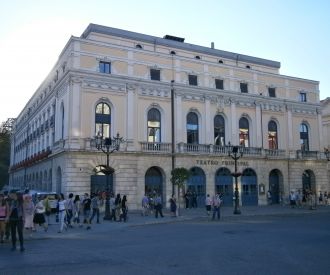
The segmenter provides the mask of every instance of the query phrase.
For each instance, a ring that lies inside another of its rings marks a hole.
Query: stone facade
[[[171,116],[174,112],[175,166],[188,168],[194,174],[187,186],[198,193],[201,203],[206,193],[213,194],[217,191],[226,192],[228,202],[234,185],[227,173],[234,170],[234,164],[228,153],[231,149],[228,145],[240,145],[244,153],[238,164],[238,170],[244,174],[238,180],[242,204],[266,204],[266,191],[271,188],[285,199],[291,190],[301,190],[308,185],[314,192],[329,191],[329,166],[322,148],[329,146],[329,138],[322,122],[318,82],[279,74],[280,62],[227,52],[185,43],[176,39],[161,38],[90,24],[81,37],[71,37],[50,74],[34,94],[16,120],[12,142],[11,167],[10,173],[12,186],[46,189],[58,192],[79,194],[90,192],[92,179],[97,167],[106,163],[106,155],[92,146],[95,137],[101,128],[105,135],[111,137],[118,133],[126,139],[118,151],[111,154],[109,165],[116,170],[111,180],[114,192],[128,195],[130,208],[138,208],[147,186],[158,188],[166,202],[172,194],[171,175],[172,160],[171,147],[172,141]],[[219,127],[214,126],[217,118],[221,122]],[[173,92],[173,111],[171,107],[171,92]],[[150,119],[152,111],[157,116]],[[188,122],[190,114],[193,120]]]

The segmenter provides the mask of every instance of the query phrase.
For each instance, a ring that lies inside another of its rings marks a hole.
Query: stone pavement
[[[187,209],[180,208],[180,216],[176,217],[171,217],[170,212],[166,209],[164,209],[164,217],[155,218],[154,214],[150,214],[147,216],[141,216],[141,211],[129,211],[128,216],[128,220],[126,223],[122,222],[103,221],[103,212],[100,216],[101,224],[95,224],[95,218],[91,230],[87,230],[85,225],[81,228],[77,226],[61,233],[57,233],[60,225],[55,223],[55,217],[51,215],[51,218],[48,232],[44,232],[42,228],[37,228],[37,232],[34,232],[31,237],[29,234],[25,234],[25,240],[28,241],[47,238],[64,238],[88,238],[88,235],[100,233],[111,232],[118,230],[124,230],[128,227],[171,223],[189,221],[207,221],[211,219],[206,214],[205,208]],[[311,215],[314,213],[330,213],[330,206],[318,206],[316,210],[310,210],[307,208],[292,208],[289,206],[272,205],[268,206],[247,206],[241,207],[241,214],[237,215],[233,214],[233,207],[221,207],[221,217],[220,221],[237,220],[254,216],[277,216],[279,217],[289,215]]]

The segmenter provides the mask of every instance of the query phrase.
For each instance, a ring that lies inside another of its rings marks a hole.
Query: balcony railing
[[[171,152],[171,143],[155,143],[145,142],[141,142],[141,150],[144,152]]]
[[[286,151],[284,150],[274,150],[264,149],[265,155],[268,157],[283,157],[283,159],[286,155]]]
[[[321,157],[318,151],[309,151],[297,150],[297,158],[300,159],[318,159],[316,158]]]

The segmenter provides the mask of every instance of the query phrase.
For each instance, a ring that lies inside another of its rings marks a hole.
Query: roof
[[[206,47],[172,40],[134,32],[105,26],[94,24],[89,24],[88,26],[81,36],[81,38],[87,39],[90,33],[97,33],[119,37],[134,40],[141,42],[151,43],[180,49],[190,51],[216,56],[237,61],[250,63],[269,67],[276,68],[280,68],[280,62],[250,56],[216,49]]]

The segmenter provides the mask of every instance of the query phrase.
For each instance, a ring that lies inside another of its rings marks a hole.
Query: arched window
[[[95,112],[95,135],[100,135],[104,137],[110,137],[111,125],[111,110],[108,104],[102,102],[98,104],[97,104]]]
[[[187,126],[186,124],[187,132],[187,143],[190,144],[198,144],[199,142],[198,137],[199,133],[198,124],[198,117],[196,113],[190,112],[187,116]]]
[[[214,118],[214,144],[217,145],[224,146],[225,144],[225,122],[223,116],[219,115],[216,115]]]
[[[149,110],[148,115],[148,119],[147,123],[148,129],[148,142],[161,142],[161,115],[158,109],[154,108],[153,108]]]
[[[304,151],[309,151],[309,144],[308,129],[307,125],[304,123],[303,122],[300,126],[300,140],[301,150]]]
[[[268,139],[269,149],[274,150],[278,149],[278,138],[277,129],[277,125],[274,121],[270,121],[268,124]]]
[[[239,141],[241,146],[249,147],[249,123],[247,118],[243,117],[239,120]]]

